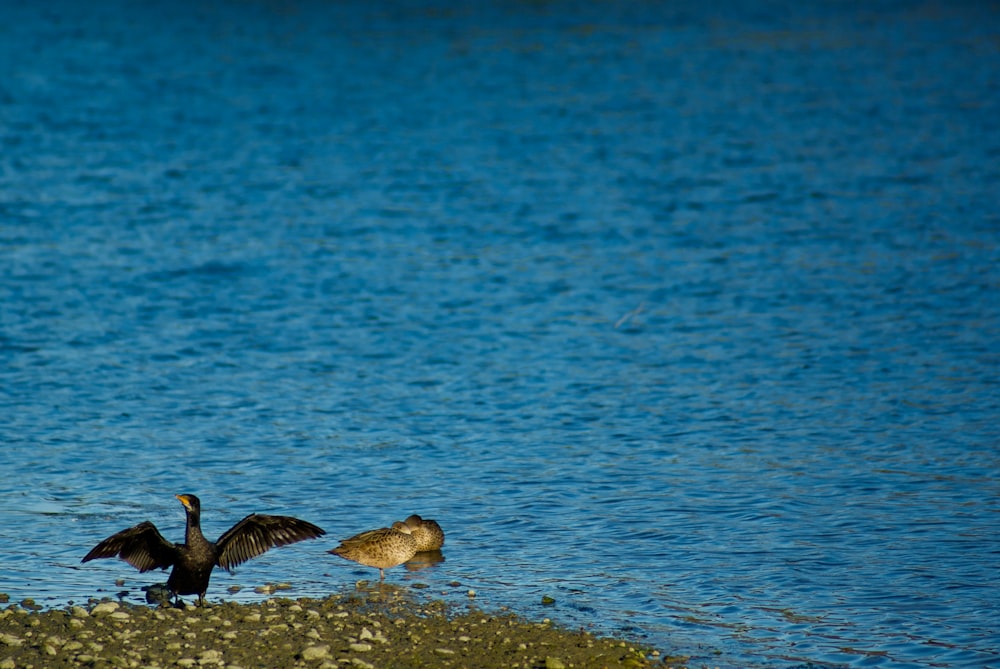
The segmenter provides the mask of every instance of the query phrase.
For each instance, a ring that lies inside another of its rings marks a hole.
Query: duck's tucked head
[[[411,528],[404,523],[399,521],[395,521],[392,525],[391,528],[395,530],[408,535],[411,534]]]

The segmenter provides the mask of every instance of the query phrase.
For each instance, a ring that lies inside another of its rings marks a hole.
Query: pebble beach
[[[588,632],[560,628],[549,621],[531,622],[507,613],[488,613],[471,607],[459,608],[440,601],[420,601],[407,591],[396,586],[359,584],[356,590],[319,599],[274,598],[255,604],[226,602],[200,607],[154,607],[121,603],[107,598],[61,609],[40,610],[30,599],[0,609],[0,669],[43,667],[122,667],[155,669],[161,667],[361,667],[543,667],[551,669],[574,667],[624,667],[685,666],[683,658],[671,658],[655,650],[626,640],[595,636]]]

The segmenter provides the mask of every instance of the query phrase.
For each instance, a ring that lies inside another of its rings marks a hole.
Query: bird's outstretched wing
[[[255,514],[251,514],[240,521],[218,538],[217,545],[219,553],[218,566],[230,571],[236,566],[262,554],[271,548],[283,546],[307,539],[323,536],[326,532],[314,524],[293,517]]]
[[[158,568],[165,569],[173,565],[176,559],[176,546],[164,538],[151,521],[145,521],[133,527],[119,532],[98,543],[81,561],[86,562],[94,559],[119,557],[140,571],[145,572]]]

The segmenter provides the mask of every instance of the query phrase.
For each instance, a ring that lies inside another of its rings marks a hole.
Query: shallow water
[[[200,494],[210,537],[251,511],[300,515],[327,528],[332,540],[284,548],[213,579],[209,598],[268,581],[288,581],[294,595],[321,595],[373,574],[324,553],[333,540],[416,512],[439,519],[448,534],[444,561],[422,571],[391,570],[389,579],[424,583],[458,602],[475,589],[476,603],[631,636],[712,666],[1000,667],[997,615],[1000,322],[996,192],[1000,192],[1000,16],[982,5],[796,4],[482,3],[467,9],[427,3],[48,4],[0,8],[0,129],[0,469],[0,591],[53,606],[117,592],[164,579],[117,562],[78,563],[98,539],[148,518],[173,540],[184,532],[177,492]]]

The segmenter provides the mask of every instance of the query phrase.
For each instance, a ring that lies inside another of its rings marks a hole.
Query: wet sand
[[[257,604],[221,603],[181,608],[132,605],[106,599],[64,609],[38,610],[29,599],[0,610],[0,669],[27,667],[325,667],[542,667],[549,669],[576,667],[684,667],[684,658],[672,658],[629,640],[599,637],[584,631],[562,629],[547,621],[531,622],[506,613],[488,613],[469,607],[458,607],[439,601],[418,601],[411,593],[394,585],[359,585],[358,590],[321,599],[272,599]]]

